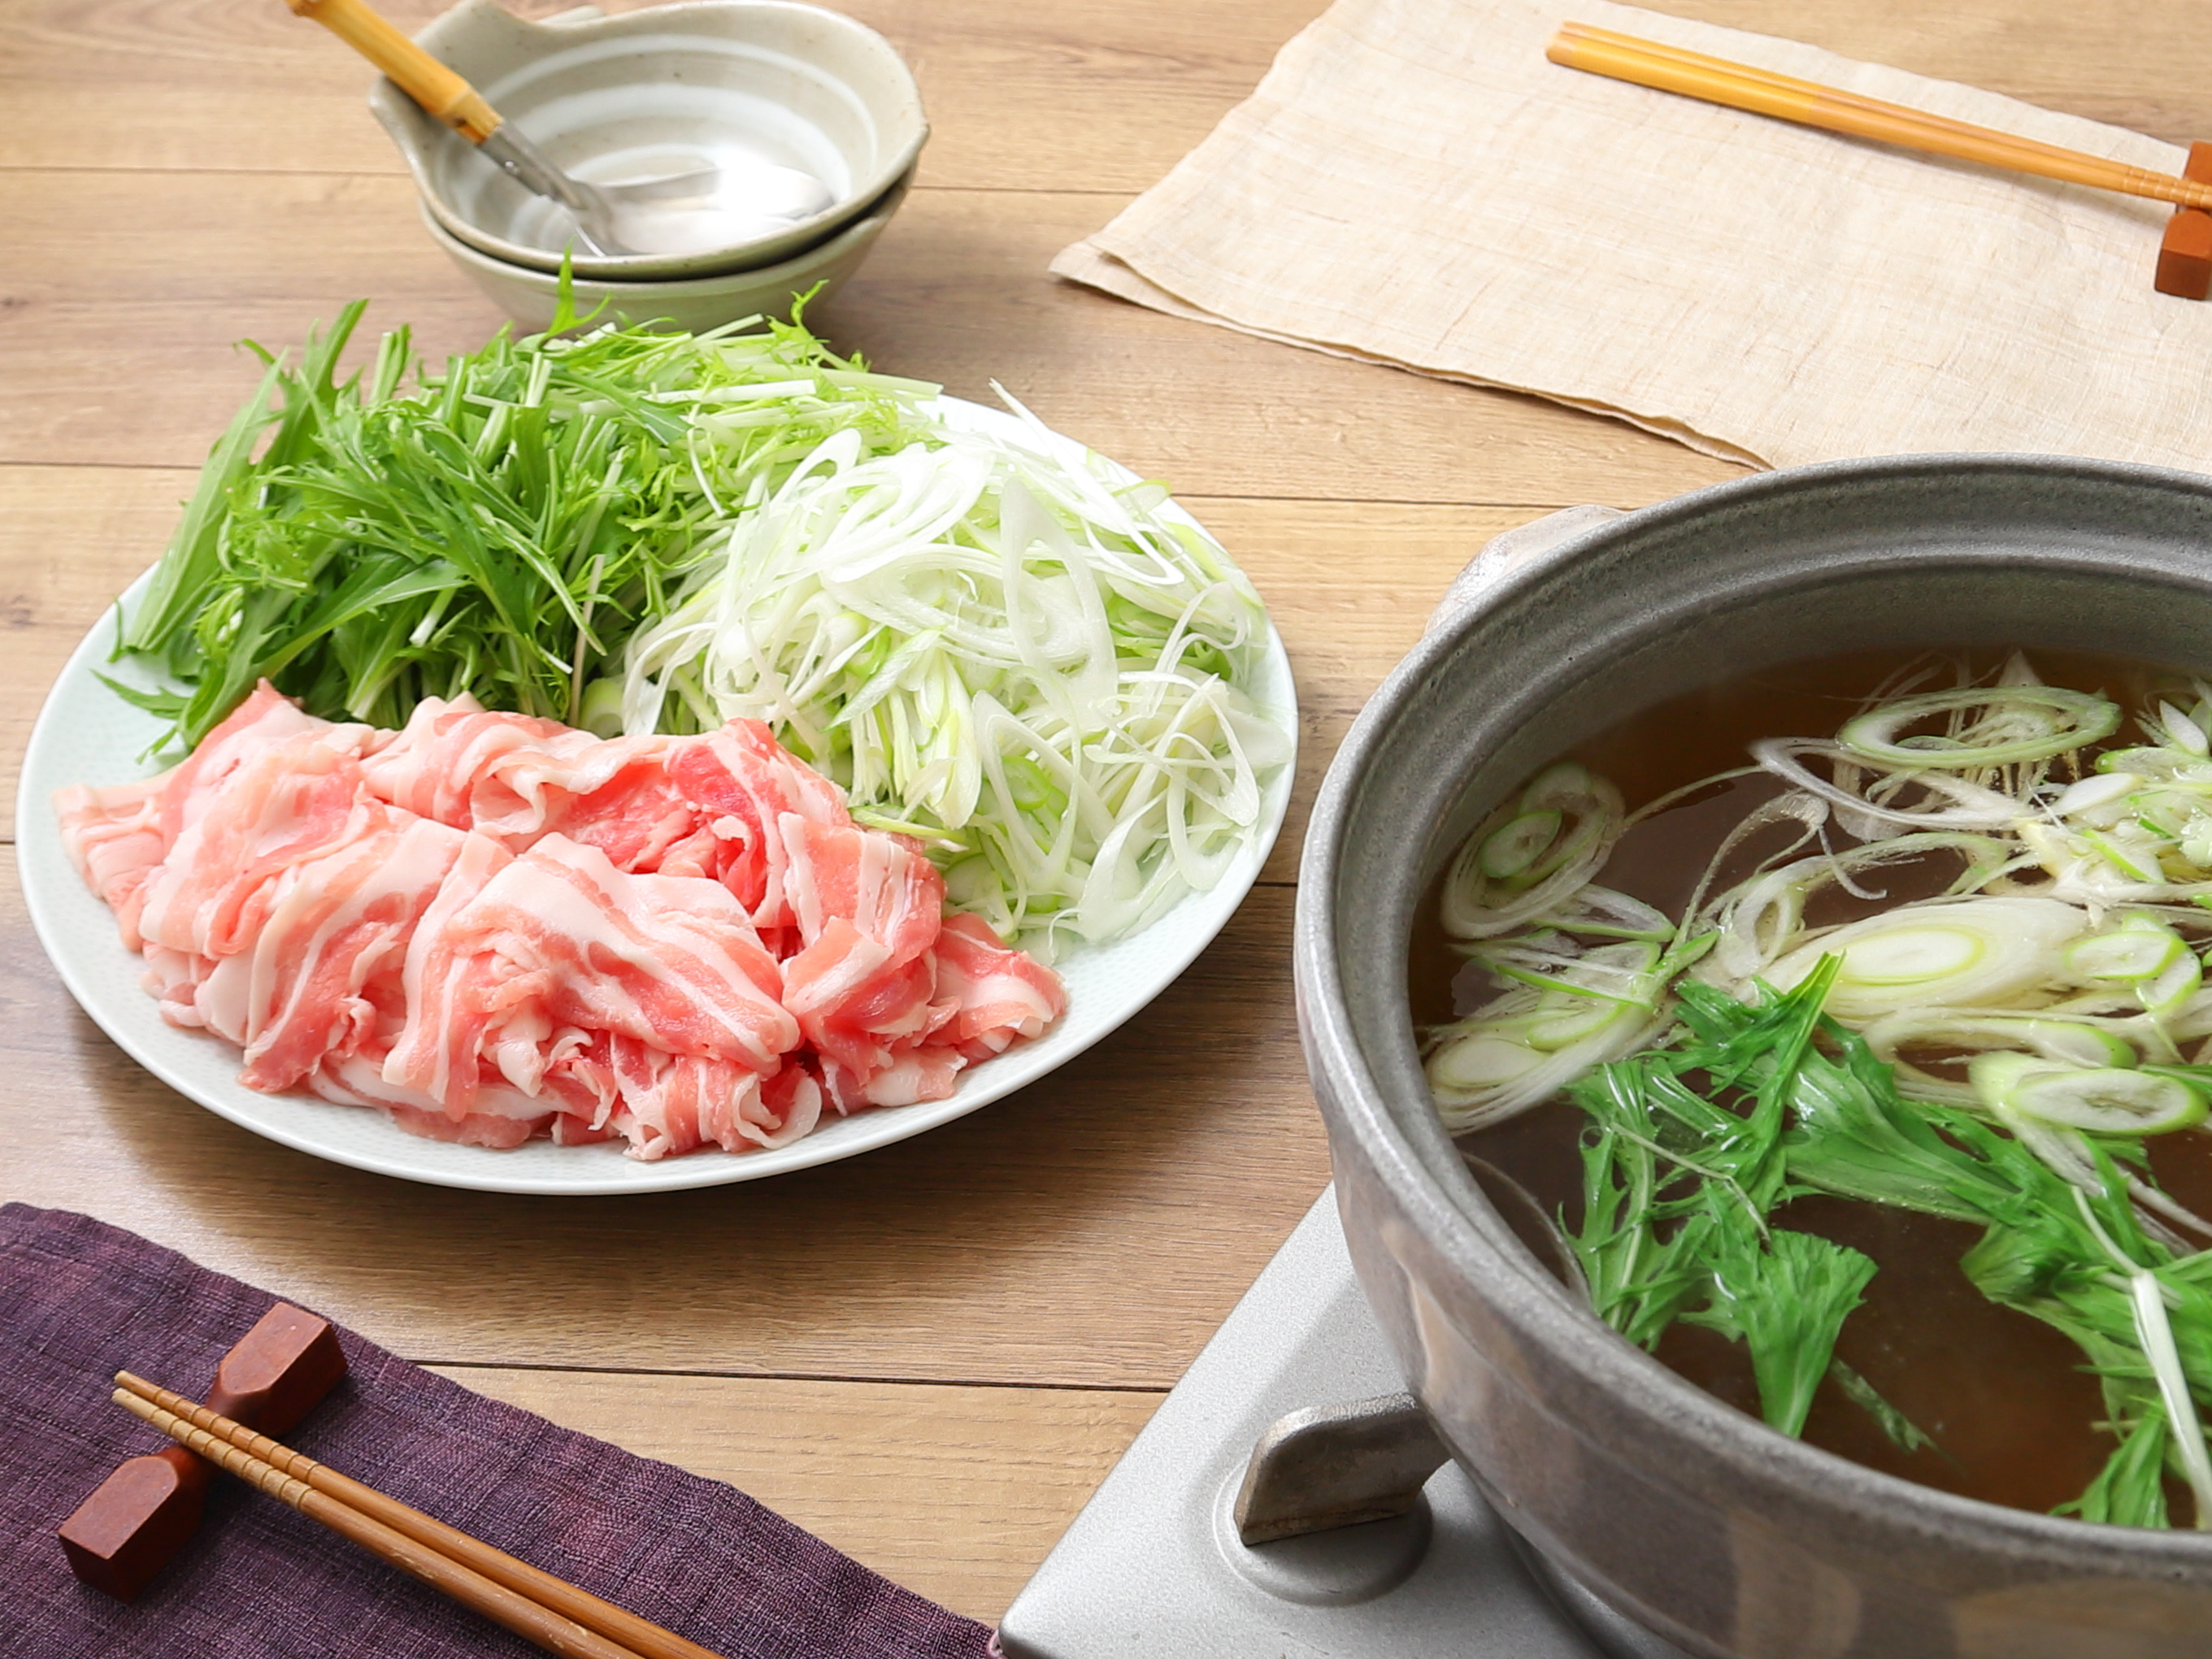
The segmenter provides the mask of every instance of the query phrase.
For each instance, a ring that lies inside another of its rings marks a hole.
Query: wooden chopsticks
[[[1563,66],[1780,119],[1957,159],[2185,206],[2212,209],[2212,185],[2130,166],[1646,40],[1570,21],[1562,27],[1546,51],[1548,60]]]
[[[200,1455],[550,1652],[578,1659],[718,1659],[709,1650],[349,1478],[195,1402],[126,1371],[118,1373],[113,1400]]]

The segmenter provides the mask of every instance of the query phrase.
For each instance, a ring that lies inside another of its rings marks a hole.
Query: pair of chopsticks
[[[1548,60],[1563,66],[1784,120],[1988,166],[2196,208],[2212,208],[2212,186],[1935,115],[1674,46],[1571,21],[1562,27],[1546,51]]]
[[[118,1373],[113,1400],[201,1456],[550,1652],[577,1659],[718,1659],[711,1651],[374,1490],[171,1391],[125,1371]]]

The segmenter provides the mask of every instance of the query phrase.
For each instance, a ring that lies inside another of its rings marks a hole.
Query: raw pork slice
[[[409,1014],[382,1070],[386,1083],[441,1100],[456,1119],[471,1110],[481,1079],[493,1073],[533,1097],[551,1085],[554,1099],[571,1102],[589,1128],[625,1133],[641,1156],[658,1157],[702,1144],[763,1144],[786,1128],[789,1114],[763,1104],[763,1089],[801,1039],[799,1024],[781,1001],[781,974],[737,900],[718,884],[702,878],[634,875],[620,871],[599,850],[551,834],[477,882],[481,869],[456,872],[476,889],[463,902],[440,902],[415,935],[407,967]]]
[[[319,858],[292,867],[281,878],[252,950],[221,959],[198,988],[193,1000],[202,1024],[244,1048],[243,1085],[270,1092],[297,1085],[330,1060],[368,1049],[380,1054],[405,1018],[401,969],[410,934],[459,854],[465,834],[431,821],[388,811],[379,828]]]
[[[957,1004],[957,1012],[942,1030],[941,1040],[955,1044],[971,1062],[1000,1053],[1017,1040],[1037,1038],[1065,1010],[1065,992],[1057,973],[1032,957],[1006,946],[983,921],[969,914],[947,915],[935,941],[938,994]]]
[[[851,823],[842,794],[833,783],[779,748],[764,724],[733,720],[719,732],[682,742],[669,761],[670,770],[684,799],[696,805],[704,830],[720,844],[711,862],[696,842],[680,849],[684,858],[724,882],[747,908],[764,937],[798,925],[788,891],[791,854],[780,824],[787,815],[813,823],[842,827]]]
[[[407,727],[364,764],[371,786],[382,799],[455,827],[478,830],[518,853],[551,832],[600,849],[619,870],[659,872],[670,847],[699,830],[699,812],[672,783],[666,763],[677,738],[657,737],[602,739],[551,720],[485,711],[465,697],[450,703],[434,698],[419,706]]]
[[[147,943],[219,959],[250,948],[264,921],[277,878],[292,867],[357,841],[380,823],[386,810],[367,793],[352,744],[311,732],[274,744],[242,760],[216,788],[206,792],[197,812],[181,824],[138,895],[137,933]]]
[[[310,738],[326,745],[332,756],[358,754],[373,733],[366,726],[338,726],[305,714],[264,681],[178,766],[144,781],[105,788],[71,786],[57,792],[55,800],[65,850],[83,879],[115,912],[127,946],[137,950],[143,941],[138,925],[145,884],[186,826],[199,820],[242,766],[276,747]]]
[[[241,1083],[380,1108],[410,1132],[486,1147],[623,1139],[635,1158],[783,1146],[812,1131],[823,1113],[945,1098],[964,1067],[1043,1031],[1065,1006],[1059,978],[969,917],[945,917],[943,883],[918,842],[854,824],[836,786],[780,748],[765,726],[741,720],[702,737],[600,739],[553,722],[430,699],[398,733],[312,720],[264,684],[179,767],[143,784],[59,792],[64,844],[87,884],[112,907],[167,1020],[226,1038],[243,1049]]]

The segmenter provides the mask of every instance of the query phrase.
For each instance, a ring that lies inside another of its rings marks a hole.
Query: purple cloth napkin
[[[9,1473],[0,1489],[0,1655],[51,1659],[523,1659],[538,1650],[270,1499],[218,1477],[200,1534],[131,1606],[79,1584],[68,1568],[54,1529],[119,1461],[167,1443],[106,1400],[113,1372],[126,1368],[195,1395],[208,1387],[220,1356],[278,1297],[198,1267],[178,1254],[82,1215],[9,1205],[0,1210],[0,1424]],[[730,1487],[629,1453],[475,1394],[343,1331],[351,1376],[287,1439],[296,1449],[733,1659],[981,1659],[988,1632],[884,1579]]]

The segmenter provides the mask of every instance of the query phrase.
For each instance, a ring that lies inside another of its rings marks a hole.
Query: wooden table
[[[304,1302],[477,1389],[740,1486],[902,1582],[979,1618],[995,1617],[1328,1178],[1326,1152],[1296,1047],[1287,944],[1302,810],[1340,733],[1463,561],[1491,534],[1566,503],[1638,506],[1731,476],[1734,469],[1605,420],[1175,322],[1048,279],[1046,261],[1159,177],[1250,88],[1317,0],[856,0],[917,70],[934,129],[916,191],[859,278],[816,318],[843,348],[975,398],[998,379],[1053,425],[1170,483],[1255,575],[1291,647],[1306,715],[1299,805],[1264,879],[1223,937],[1153,1010],[1051,1080],[919,1140],[785,1179],[646,1199],[564,1201],[455,1194],[349,1171],[261,1141],[155,1085],[75,1010],[27,932],[11,863],[0,876],[0,1197],[91,1212]],[[362,106],[369,75],[327,34],[264,0],[3,0],[0,36],[0,802],[12,802],[19,749],[50,678],[118,588],[161,550],[198,464],[257,372],[234,340],[289,344],[353,296],[371,298],[370,327],[411,321],[428,353],[474,345],[499,323],[422,234],[398,157]],[[2178,141],[2212,135],[2212,82],[2175,68],[2212,61],[2212,11],[2197,0],[2142,0],[2124,11],[2056,0],[1677,0],[1667,8],[1983,86]],[[395,18],[417,27],[436,0],[390,0]]]

